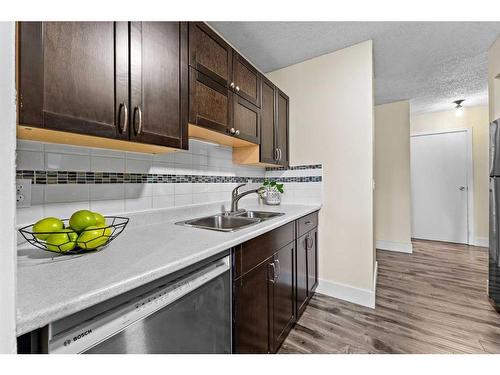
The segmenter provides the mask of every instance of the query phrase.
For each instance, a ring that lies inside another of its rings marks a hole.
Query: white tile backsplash
[[[196,140],[189,140],[190,150],[154,155],[101,149],[49,144],[19,140],[17,144],[17,170],[52,170],[137,173],[222,176],[265,177],[282,177],[315,176],[323,174],[321,169],[274,171],[266,172],[264,168],[232,164],[232,151],[230,147],[220,146]],[[237,183],[127,183],[125,184],[53,184],[32,186],[32,207],[19,209],[17,217],[18,224],[29,224],[44,216],[68,217],[75,211],[81,209],[91,209],[107,215],[124,213],[151,209],[230,200],[230,193]],[[282,198],[283,203],[305,203],[322,202],[322,183],[308,183],[285,183],[285,193]],[[240,200],[243,206],[247,202],[257,202],[257,196],[251,195]],[[258,187],[261,183],[249,183],[243,190]]]
[[[45,169],[48,170],[76,171],[90,171],[90,156],[86,155],[60,154],[62,153],[49,153],[45,152]]]
[[[97,172],[121,172],[121,173],[125,172],[125,160],[122,158],[114,157],[98,156],[92,155],[90,160],[91,166],[90,171]]]
[[[19,170],[45,170],[44,163],[44,153],[40,151],[17,150],[16,155],[16,168]]]

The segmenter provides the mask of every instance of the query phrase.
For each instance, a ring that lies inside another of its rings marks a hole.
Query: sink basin
[[[257,211],[246,211],[244,212],[236,215],[237,217],[256,218],[263,220],[267,220],[275,217],[284,215],[284,213],[275,212]]]
[[[262,220],[258,218],[245,217],[237,216],[230,216],[218,214],[218,215],[209,216],[180,222],[175,224],[181,225],[205,229],[227,232],[229,232],[241,229],[258,223]]]

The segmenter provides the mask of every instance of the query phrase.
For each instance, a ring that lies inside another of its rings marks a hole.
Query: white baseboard
[[[412,244],[410,243],[403,243],[395,242],[380,240],[376,240],[376,247],[377,249],[393,251],[398,252],[408,253],[412,254]]]
[[[370,308],[375,308],[376,288],[378,269],[378,264],[376,261],[374,272],[373,290],[359,288],[344,284],[322,279],[318,279],[318,285],[316,292],[340,299]]]
[[[488,247],[489,245],[489,238],[487,237],[475,237],[473,240],[473,245],[476,246]]]

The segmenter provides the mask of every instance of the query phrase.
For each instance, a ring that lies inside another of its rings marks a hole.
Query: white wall
[[[490,121],[500,118],[500,36],[491,47],[489,51],[488,58],[488,75],[489,97],[489,117]]]
[[[487,106],[477,106],[475,107],[464,107],[463,116],[456,116],[456,110],[429,113],[411,116],[411,134],[416,133],[445,130],[472,128],[473,157],[474,209],[474,224],[473,243],[482,246],[488,246],[489,228],[489,119]]]
[[[16,267],[15,246],[15,187],[14,183],[15,175],[15,79],[15,30],[13,22],[0,22],[0,112],[2,116],[2,135],[0,139],[0,169],[2,173],[2,182],[0,186],[0,236],[2,240],[0,250],[0,353],[16,353],[15,328],[15,271]]]
[[[374,267],[375,261],[373,227],[373,68],[372,41],[368,41],[269,73],[268,77],[290,97],[290,145],[291,165],[323,163],[324,206],[320,212],[319,245],[319,272],[320,282],[319,291],[366,305],[374,306]]]
[[[411,196],[410,173],[410,102],[406,100],[382,105],[375,106],[375,228],[376,248],[404,252],[412,252],[411,237]]]

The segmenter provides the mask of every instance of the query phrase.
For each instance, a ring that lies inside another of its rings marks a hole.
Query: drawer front
[[[234,277],[237,278],[243,275],[271,256],[278,250],[295,240],[294,222],[291,222],[258,237],[248,241],[236,247],[234,255]]]
[[[297,236],[299,237],[303,235],[318,226],[318,212],[314,212],[297,220]]]

